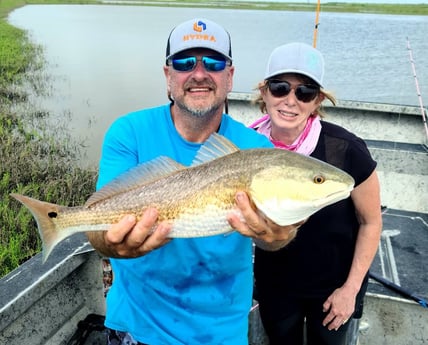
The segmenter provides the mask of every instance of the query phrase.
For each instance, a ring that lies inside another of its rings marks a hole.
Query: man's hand
[[[108,231],[88,232],[87,235],[93,247],[104,255],[109,257],[126,258],[133,258],[142,256],[160,247],[171,240],[167,237],[171,229],[172,225],[167,222],[162,222],[155,226],[158,216],[157,209],[151,208],[145,211],[138,223],[134,215],[126,215],[117,223],[111,226]]]
[[[244,218],[242,221],[237,214],[231,214],[228,216],[228,220],[231,226],[243,235],[254,239],[257,246],[258,246],[262,249],[270,251],[278,250],[288,244],[296,235],[298,229],[305,221],[300,222],[296,224],[284,226],[280,226],[273,222],[262,214],[259,210],[253,208],[248,196],[245,192],[238,192],[236,195],[236,203]]]

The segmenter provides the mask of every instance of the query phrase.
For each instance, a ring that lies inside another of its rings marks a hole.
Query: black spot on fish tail
[[[55,246],[68,235],[66,232],[62,232],[58,230],[56,225],[53,220],[58,217],[61,206],[54,204],[37,200],[23,195],[12,193],[11,196],[21,202],[31,212],[37,223],[39,234],[42,240],[43,250],[43,261],[44,263]]]

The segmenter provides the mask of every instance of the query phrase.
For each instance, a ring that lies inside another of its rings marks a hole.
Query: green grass
[[[155,5],[153,1],[136,1],[135,5],[154,6],[183,7],[223,8],[234,9],[248,9],[288,11],[316,11],[317,3],[313,1],[310,3],[294,3],[291,1],[286,3],[282,2],[253,2],[241,1],[219,0],[214,1],[196,0],[158,0]],[[428,15],[428,4],[370,4],[364,3],[364,0],[354,3],[350,3],[330,2],[321,0],[321,11],[326,12],[339,12],[362,13],[390,14],[411,15]]]
[[[156,4],[152,1],[136,1],[134,5],[177,7],[192,7],[215,8],[246,9],[293,11],[315,11],[317,5],[315,1],[311,1],[311,3],[276,2],[256,2],[221,0],[212,1],[200,0],[157,0]],[[414,15],[428,15],[428,4],[405,4],[403,0],[403,4],[368,4],[361,0],[356,0],[355,3],[349,3],[333,2],[321,0],[321,11],[326,12],[372,13],[381,14]],[[0,0],[0,18],[4,17],[10,10],[28,4],[102,4],[101,1],[93,0],[29,0],[25,1],[21,0]]]
[[[0,155],[1,159],[0,170],[0,277],[6,274],[39,251],[41,246],[35,222],[30,212],[9,196],[13,192],[23,194],[39,199],[68,206],[81,205],[94,190],[95,186],[96,172],[89,169],[83,169],[79,166],[83,144],[74,141],[67,130],[65,122],[54,123],[50,114],[31,103],[29,95],[49,96],[49,76],[44,75],[44,67],[43,50],[29,41],[25,32],[10,25],[5,20],[0,20]],[[8,10],[22,2],[1,1],[0,6],[3,16],[7,5]]]
[[[213,1],[189,0],[182,1],[180,0],[173,1],[169,0],[158,0],[155,5],[152,1],[143,2],[138,1],[138,4],[143,4],[147,6],[191,7],[218,8],[243,9],[273,10],[288,11],[316,11],[317,5],[313,0],[311,3],[275,2],[255,2],[237,1],[221,0]],[[321,11],[326,12],[339,12],[362,13],[392,14],[409,15],[428,15],[428,4],[370,4],[364,3],[364,0],[354,3],[350,3],[330,2],[321,0]]]
[[[25,5],[26,3],[25,1],[21,0],[0,0],[0,19],[4,19],[10,11],[16,8],[18,8]]]

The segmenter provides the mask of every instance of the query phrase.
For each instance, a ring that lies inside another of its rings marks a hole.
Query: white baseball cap
[[[273,50],[269,58],[264,79],[268,79],[274,76],[286,73],[295,73],[304,75],[310,78],[323,88],[324,66],[324,59],[320,51],[307,44],[294,42],[277,47]]]
[[[212,21],[202,18],[196,18],[177,25],[171,32],[167,42],[166,55],[167,60],[172,56],[185,50],[196,48],[204,48],[213,50],[223,55],[230,60],[232,60],[231,41],[229,33],[224,28]]]

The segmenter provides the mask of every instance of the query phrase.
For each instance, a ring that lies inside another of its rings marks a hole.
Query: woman
[[[338,345],[347,343],[348,319],[361,317],[363,299],[367,285],[369,268],[377,250],[382,227],[379,183],[375,169],[376,163],[371,157],[364,141],[342,127],[322,120],[321,105],[326,98],[335,104],[335,98],[323,89],[324,59],[320,52],[308,45],[300,43],[291,43],[276,48],[269,58],[265,79],[258,87],[260,93],[257,100],[262,111],[265,115],[250,126],[270,138],[274,146],[317,158],[348,172],[355,180],[355,187],[349,198],[322,209],[311,217],[301,227],[295,239],[287,246],[275,253],[256,248],[255,257],[255,277],[261,317],[271,345],[302,345],[305,337],[307,345]]]

